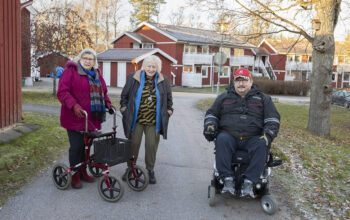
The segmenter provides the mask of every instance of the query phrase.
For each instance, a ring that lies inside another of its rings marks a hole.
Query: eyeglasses
[[[247,83],[250,81],[247,79],[238,79],[233,81],[238,84],[240,83],[244,83],[242,84]]]
[[[82,57],[81,59],[85,61],[90,61],[91,62],[96,60],[94,58],[90,58]]]

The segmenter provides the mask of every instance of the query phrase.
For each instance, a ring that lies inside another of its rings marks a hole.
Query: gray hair
[[[88,54],[93,55],[95,59],[95,62],[93,67],[95,68],[93,69],[97,69],[98,67],[97,55],[95,51],[92,49],[90,48],[86,48],[82,50],[79,54],[79,55],[74,58],[74,60],[77,64],[80,61],[83,55]]]
[[[158,73],[160,73],[162,68],[162,62],[160,58],[158,56],[154,55],[149,55],[151,56],[146,57],[143,61],[141,69],[144,70],[145,70],[145,68],[148,64],[152,62],[153,63],[155,63],[157,68],[156,68]]]

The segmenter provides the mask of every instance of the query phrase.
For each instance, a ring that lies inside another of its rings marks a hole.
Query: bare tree
[[[263,34],[283,32],[288,32],[303,36],[306,39],[312,44],[313,48],[313,54],[312,52],[313,62],[312,73],[310,77],[311,85],[310,107],[309,110],[308,130],[316,135],[325,136],[330,135],[330,103],[332,87],[332,71],[335,49],[334,30],[338,22],[342,0],[298,0],[294,1],[288,0],[250,0],[250,1],[234,0],[239,7],[231,8],[226,8],[226,11],[233,14],[238,18],[242,18],[242,24],[247,19],[253,18],[268,23],[273,26],[274,30],[266,33],[259,33]],[[191,3],[196,2],[200,7],[215,8],[215,4],[224,1],[212,0],[192,0]]]
[[[60,52],[72,56],[77,54],[83,47],[89,47],[92,43],[88,32],[80,24],[83,20],[75,11],[67,8],[51,8],[49,9],[37,14],[31,27],[32,33],[32,37],[31,42],[34,49],[35,47],[35,55],[42,54],[56,53]],[[54,56],[54,60],[48,64],[49,69],[52,69],[54,74],[53,87],[53,94],[56,95],[56,67],[58,64],[57,56]]]
[[[181,7],[176,10],[178,11],[173,11],[169,16],[170,24],[178,26],[180,26],[184,25],[185,18],[184,17],[184,9],[185,11],[184,7]]]

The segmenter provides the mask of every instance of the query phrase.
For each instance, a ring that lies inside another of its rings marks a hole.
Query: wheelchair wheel
[[[142,191],[148,186],[149,182],[149,177],[147,172],[143,167],[136,165],[135,168],[135,176],[131,169],[129,167],[127,173],[126,177],[126,181],[128,185],[132,190],[137,191]]]
[[[216,192],[216,188],[213,186],[208,186],[208,198],[209,206],[213,207],[214,205],[215,207],[215,200]]]
[[[278,207],[277,201],[270,195],[264,195],[261,199],[261,206],[264,212],[270,215],[272,215],[277,211]]]
[[[89,171],[93,176],[97,178],[102,176],[103,174],[102,172],[104,171],[100,168],[95,167],[95,166],[90,165],[88,166],[89,170]]]
[[[55,164],[52,170],[52,178],[54,183],[57,188],[63,190],[68,188],[71,182],[72,178],[71,174],[68,170],[68,168],[65,164],[59,163],[57,164]]]
[[[101,197],[105,200],[109,202],[116,202],[120,199],[121,199],[124,193],[124,189],[122,185],[120,180],[115,177],[111,176],[106,176],[108,177],[102,178],[100,179],[98,185],[98,190]]]

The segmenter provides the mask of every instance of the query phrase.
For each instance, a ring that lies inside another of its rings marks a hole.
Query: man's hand
[[[209,123],[204,126],[204,130],[203,133],[205,137],[208,141],[212,141],[216,138],[217,132],[217,128],[216,124],[210,123]]]
[[[75,104],[73,107],[74,114],[79,118],[83,118],[84,116],[82,107],[78,104]]]

